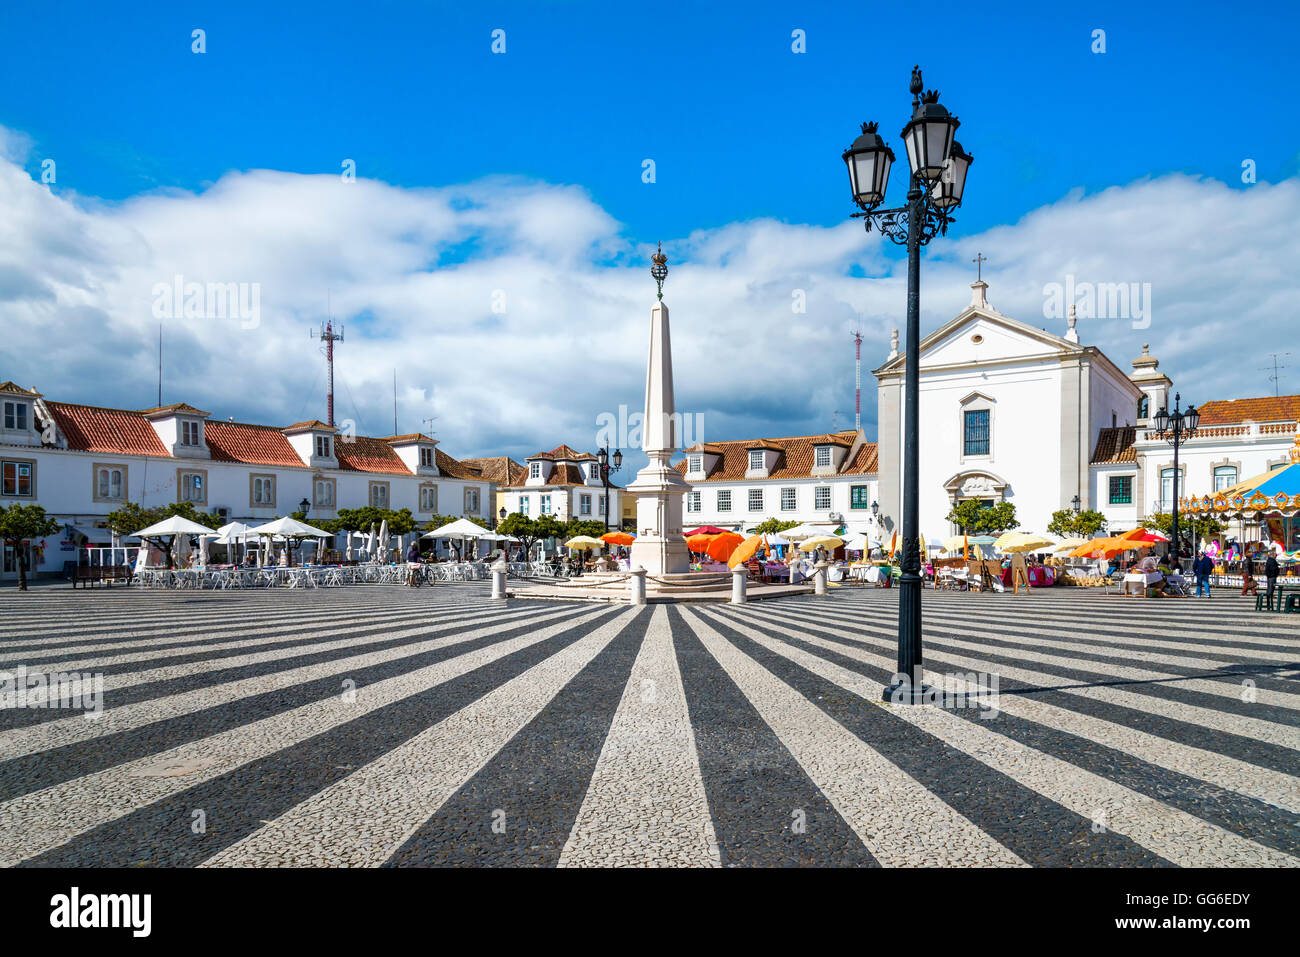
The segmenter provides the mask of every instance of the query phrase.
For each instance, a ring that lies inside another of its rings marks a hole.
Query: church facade
[[[971,304],[920,343],[920,532],[933,541],[959,531],[946,517],[957,503],[971,499],[990,504],[1013,502],[1021,531],[1045,532],[1054,511],[1077,507],[1103,512],[1112,530],[1125,530],[1153,514],[1171,510],[1173,494],[1173,449],[1153,430],[1156,411],[1173,405],[1174,385],[1146,347],[1126,373],[1097,347],[1081,343],[1073,314],[1060,336],[998,312],[988,303],[986,282],[974,282]],[[1300,397],[1242,400],[1184,395],[1182,405],[1200,404],[1202,428],[1181,448],[1178,496],[1211,492],[1263,472],[1285,458],[1296,434]],[[896,344],[888,359],[878,368],[879,496],[882,523],[888,532],[901,524],[901,477],[904,425],[904,360]],[[1252,528],[1230,529],[1234,538],[1253,539]]]

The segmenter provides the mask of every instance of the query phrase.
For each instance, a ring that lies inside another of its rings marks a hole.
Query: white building
[[[685,521],[687,528],[710,525],[742,531],[770,518],[835,526],[843,524],[876,540],[880,536],[871,505],[878,500],[877,446],[856,429],[827,434],[704,443],[686,449],[684,458],[675,466],[692,488],[685,496]]]
[[[62,534],[34,543],[33,572],[61,572],[64,562],[76,559],[78,545],[107,545],[111,541],[104,517],[129,502],[148,508],[189,501],[199,510],[216,514],[223,520],[259,524],[298,510],[303,499],[309,503],[308,521],[335,518],[339,509],[369,505],[410,510],[421,523],[437,513],[486,517],[492,502],[493,483],[437,448],[437,441],[421,433],[381,438],[345,435],[321,421],[306,421],[284,428],[212,419],[209,413],[182,403],[137,412],[53,401],[9,381],[0,384],[0,505],[37,503],[67,527]],[[4,577],[16,576],[15,556],[6,550],[2,565]]]
[[[1153,514],[1172,509],[1173,449],[1153,432],[1156,411],[1173,404],[1174,385],[1145,346],[1128,374],[1096,347],[1081,343],[1073,314],[1060,336],[999,313],[987,302],[987,283],[975,282],[972,301],[960,314],[920,342],[920,532],[934,541],[958,531],[946,517],[961,500],[1014,503],[1021,530],[1045,532],[1053,512],[1078,506],[1104,513],[1112,530],[1123,531]],[[1300,417],[1300,398],[1221,400],[1184,394],[1182,407],[1200,402],[1201,428],[1181,449],[1179,496],[1212,492],[1286,461]],[[887,531],[901,523],[904,361],[895,341],[894,351],[875,372],[878,382],[880,506]]]
[[[577,451],[563,444],[548,452],[540,452],[525,459],[525,472],[522,482],[502,489],[506,514],[520,513],[532,518],[550,514],[562,522],[572,519],[604,521],[606,514],[606,493],[601,479],[599,462],[595,455]],[[621,527],[622,489],[612,483],[609,490],[608,524],[612,529]]]

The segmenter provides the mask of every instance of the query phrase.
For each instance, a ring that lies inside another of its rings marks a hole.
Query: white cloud
[[[226,417],[277,424],[324,414],[324,362],[308,331],[324,319],[327,295],[348,336],[339,350],[337,415],[376,435],[392,428],[392,370],[398,370],[400,430],[420,429],[426,416],[451,455],[524,454],[560,443],[591,446],[598,413],[641,403],[644,353],[654,286],[648,274],[649,244],[632,242],[621,225],[579,188],[497,177],[440,189],[405,189],[374,181],[258,170],[229,174],[201,193],[166,191],[111,205],[42,186],[22,169],[25,137],[0,128],[0,319],[0,377],[35,386],[52,398],[142,408],[155,399],[153,286],[173,281],[259,283],[262,321],[250,330],[230,320],[168,319],[165,401],[187,401]],[[1121,320],[1081,319],[1080,334],[1125,368],[1146,340],[1189,401],[1265,393],[1269,386],[1259,366],[1294,336],[1300,181],[1235,190],[1211,181],[1172,176],[1063,199],[1012,224],[930,245],[923,267],[923,329],[932,329],[966,305],[976,251],[983,251],[991,302],[1004,313],[1061,333],[1064,321],[1043,318],[1043,287],[1072,273],[1078,281],[1152,283],[1152,325],[1140,331]],[[690,234],[666,244],[678,406],[705,413],[705,437],[718,439],[826,428],[852,420],[852,328],[864,332],[865,425],[874,421],[873,369],[887,354],[890,329],[903,323],[904,265],[893,248],[851,220],[829,228],[758,220]],[[807,312],[791,311],[795,289],[806,295]]]

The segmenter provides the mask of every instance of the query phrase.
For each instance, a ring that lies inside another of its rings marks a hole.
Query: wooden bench
[[[115,582],[129,582],[132,576],[131,567],[124,565],[101,566],[77,565],[71,569],[70,581],[75,589],[79,583],[88,588],[96,582],[100,582],[110,585]]]

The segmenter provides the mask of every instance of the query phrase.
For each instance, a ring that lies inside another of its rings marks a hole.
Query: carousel
[[[1226,523],[1238,520],[1245,529],[1258,529],[1260,539],[1272,543],[1278,558],[1300,559],[1300,435],[1297,436],[1287,463],[1269,472],[1244,481],[1210,495],[1192,496],[1178,500],[1180,511],[1193,517],[1212,517]]]

